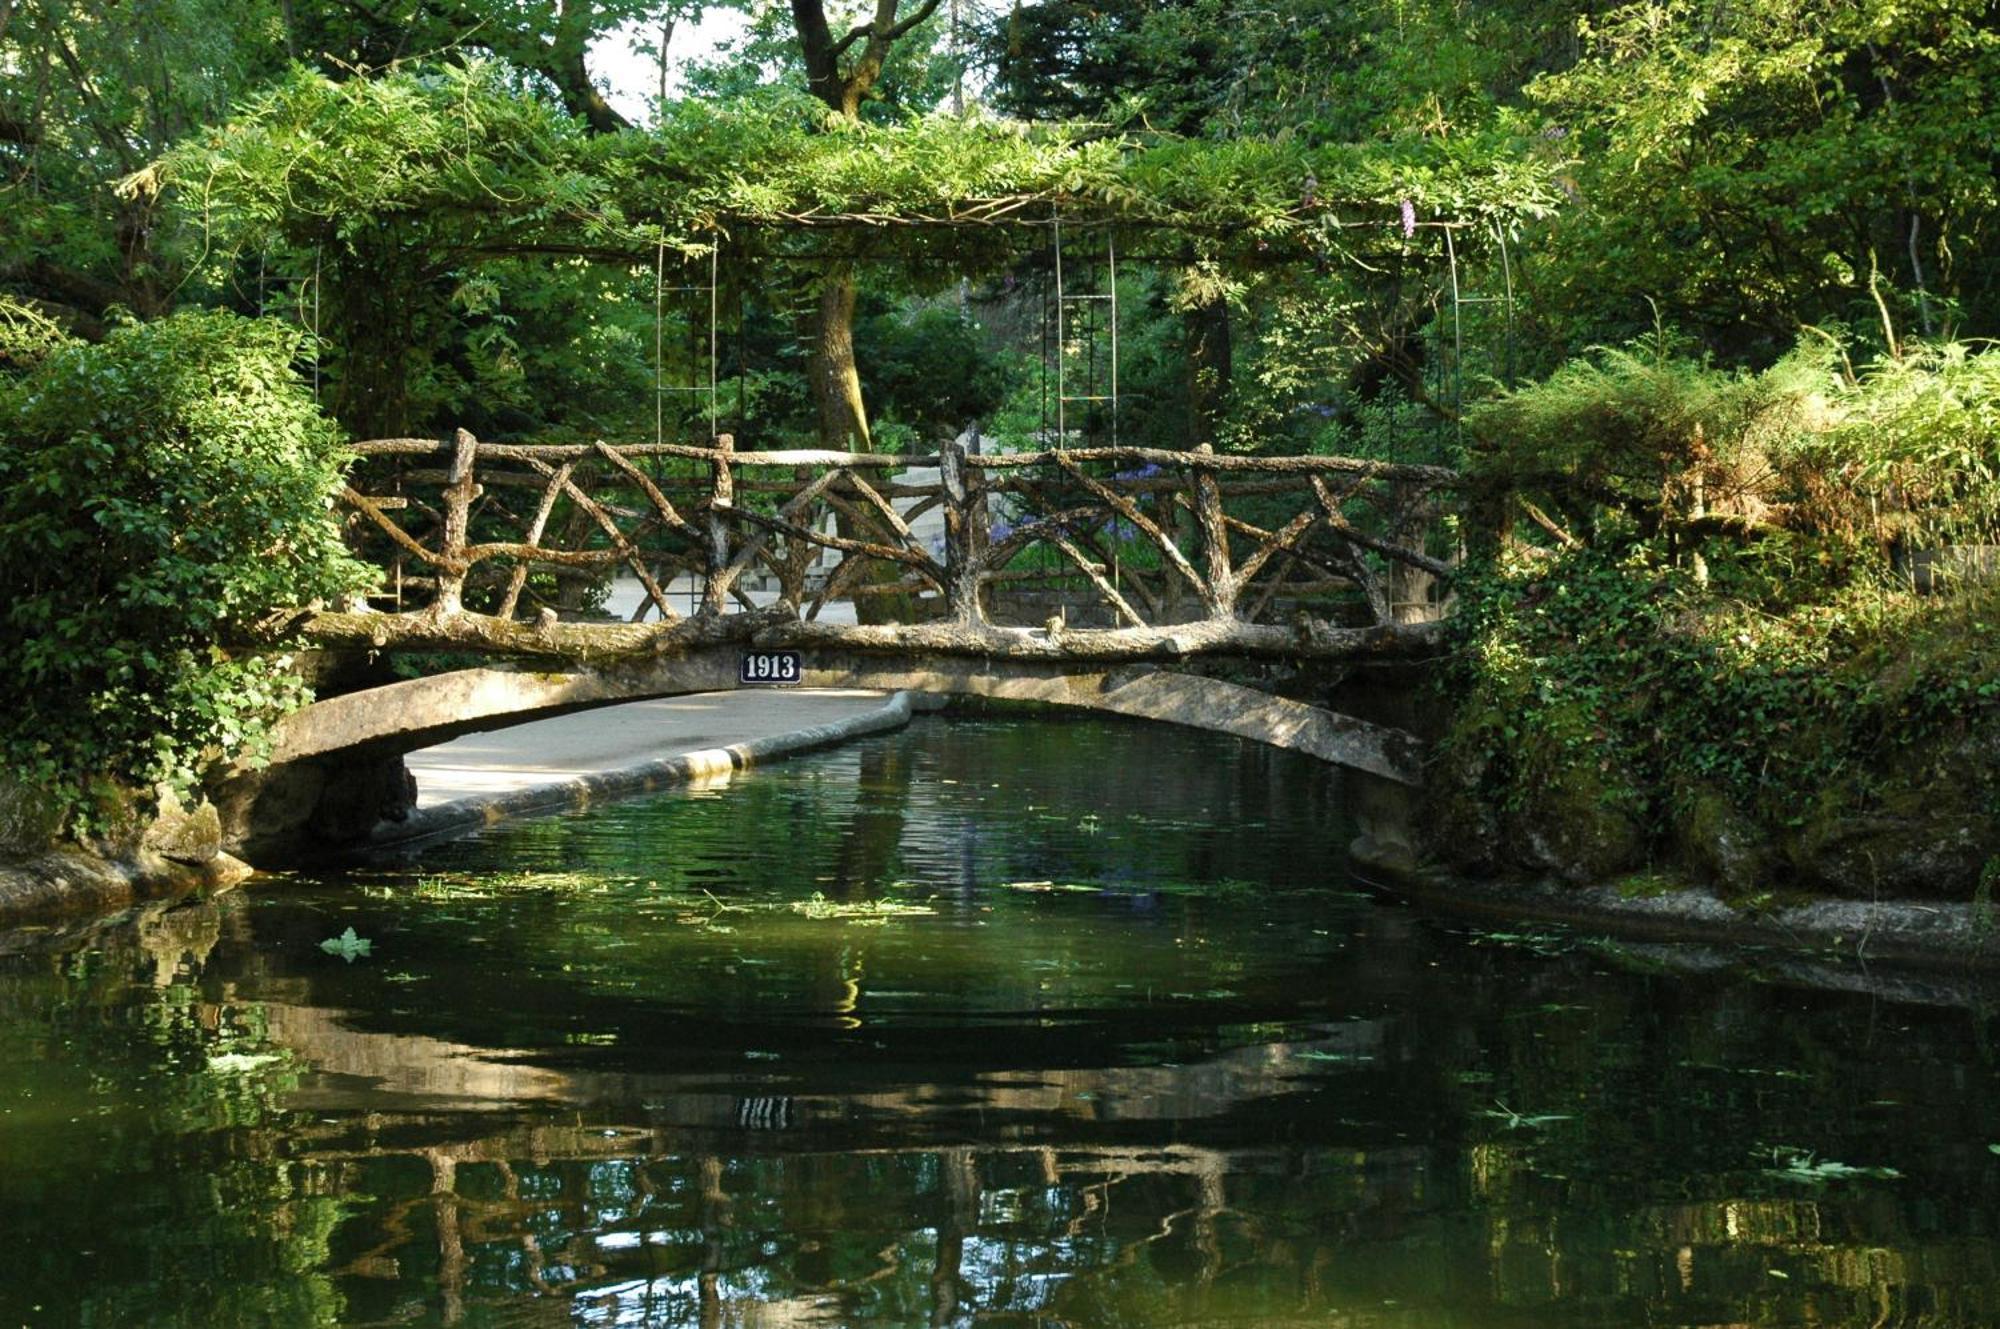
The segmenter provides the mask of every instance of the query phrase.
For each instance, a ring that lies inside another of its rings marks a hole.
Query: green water
[[[1647,972],[1635,953],[1544,930],[1494,934],[1428,918],[1352,890],[1340,782],[1311,762],[1213,737],[1142,726],[926,720],[896,735],[754,773],[729,785],[502,828],[400,868],[261,882],[228,897],[87,928],[0,938],[0,1325],[1184,1326],[1983,1325],[2000,1323],[2000,1102],[1985,1016],[1716,973]]]

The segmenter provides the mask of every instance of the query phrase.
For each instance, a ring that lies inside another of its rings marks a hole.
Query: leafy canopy
[[[444,249],[645,254],[654,244],[695,245],[740,224],[988,216],[1039,222],[1055,207],[1081,216],[1261,239],[1352,221],[1373,222],[1392,235],[1405,198],[1427,216],[1541,213],[1555,198],[1544,167],[1532,158],[1424,141],[1315,147],[1287,139],[1206,140],[1086,136],[1081,130],[939,114],[890,125],[830,123],[824,108],[803,95],[771,88],[723,105],[684,101],[667,108],[654,130],[591,135],[564,113],[512,88],[495,65],[437,66],[339,83],[300,68],[246,103],[228,126],[180,147],[127,188],[180,187],[183,206],[225,247],[252,247],[270,240],[347,243],[380,225],[421,222]]]

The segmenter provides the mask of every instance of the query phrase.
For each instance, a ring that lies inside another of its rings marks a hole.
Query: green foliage
[[[14,298],[0,294],[0,382],[5,376],[21,374],[39,364],[70,340],[57,322],[39,310]]]
[[[150,199],[113,196],[112,182],[140,168],[204,125],[244,89],[281,69],[285,53],[276,38],[280,6],[265,0],[150,0],[146,4],[97,6],[76,0],[40,0],[36,4],[0,6],[0,219],[0,282],[38,300],[64,324],[99,335],[107,308],[121,305],[151,317],[168,309],[194,255]]]
[[[448,65],[338,83],[300,69],[249,101],[226,130],[180,147],[144,185],[173,182],[185,189],[185,206],[225,244],[253,244],[270,237],[352,240],[372,226],[417,215],[454,226],[449,236],[467,249],[533,244],[699,245],[716,224],[859,213],[932,213],[1020,195],[1085,211],[1200,228],[1297,229],[1354,211],[1390,222],[1402,197],[1452,212],[1542,210],[1554,203],[1552,186],[1522,163],[1413,143],[1380,152],[1255,138],[1229,142],[1091,137],[1079,129],[930,114],[889,125],[828,124],[825,109],[802,93],[768,90],[721,105],[685,100],[666,109],[652,132],[591,136],[559,111],[515,89],[498,65]]]
[[[2000,350],[1991,346],[1975,351],[1960,343],[1924,346],[1873,365],[1858,382],[1842,381],[1834,398],[1840,417],[1830,430],[1801,442],[1799,460],[1843,476],[1879,511],[1886,505],[1908,514],[1908,535],[1926,539],[1992,542],[2000,530]]]
[[[1696,500],[1708,517],[1733,519],[1737,530],[1880,539],[1990,537],[2000,504],[2000,353],[1960,345],[1926,346],[1873,362],[1857,375],[1835,341],[1811,336],[1768,370],[1750,374],[1673,353],[1661,335],[1625,349],[1604,350],[1571,362],[1542,383],[1480,403],[1468,413],[1468,426],[1483,441],[1469,462],[1495,487],[1532,494],[1576,519],[1576,534],[1588,536],[1599,523],[1617,518],[1648,534],[1696,521]]]
[[[0,563],[8,581],[0,619],[0,665],[18,699],[0,724],[0,747],[16,775],[80,802],[86,783],[102,774],[186,788],[196,780],[206,755],[254,747],[267,718],[299,699],[302,689],[282,657],[230,654],[221,644],[273,609],[336,597],[364,584],[370,575],[347,557],[328,511],[342,468],[340,439],[295,378],[300,339],[292,329],[217,312],[185,314],[116,330],[100,345],[62,348],[0,398]]]
[[[340,935],[323,940],[320,944],[321,950],[351,965],[355,959],[371,955],[373,940],[359,937],[354,928],[350,925]]]
[[[1565,341],[1628,335],[1648,320],[1645,297],[1728,356],[1769,362],[1802,323],[1877,323],[1877,279],[1901,322],[1928,335],[1995,331],[1996,268],[1986,257],[2000,212],[1993,145],[2000,140],[2000,40],[1989,5],[1940,0],[1858,5],[1829,0],[1646,1],[1581,18],[1582,59],[1530,85],[1522,128],[1559,137],[1576,163],[1566,179],[1578,205],[1540,239],[1529,282],[1538,320]]]
[[[990,210],[1011,219],[1037,219],[1058,208],[1071,218],[1198,232],[1204,248],[1338,258],[1356,221],[1391,236],[1403,199],[1431,214],[1511,216],[1545,211],[1555,197],[1544,168],[1503,151],[1420,141],[1315,147],[1301,140],[1210,140],[1092,136],[1084,126],[1041,126],[933,113],[882,124],[842,122],[805,94],[767,87],[722,103],[684,101],[665,106],[651,131],[596,135],[518,86],[504,66],[476,64],[413,69],[339,83],[299,69],[246,103],[228,128],[187,143],[127,186],[135,197],[169,189],[182,217],[207,240],[215,273],[274,262],[298,291],[313,285],[312,320],[331,342],[327,365],[333,411],[356,433],[394,435],[467,423],[473,412],[493,413],[500,428],[530,427],[531,404],[569,403],[574,380],[620,379],[648,361],[645,281],[660,256],[676,267],[725,235],[729,260],[756,262],[758,284],[773,293],[800,284],[785,263],[848,253],[852,236],[804,229],[840,217],[875,229],[873,281],[894,291],[937,291],[964,275],[995,271],[1041,245],[1041,232],[978,227],[949,232],[891,223]],[[559,428],[602,429],[611,414],[543,408],[540,419]],[[894,417],[912,422],[910,404],[897,402]]]
[[[1478,797],[1496,809],[1536,807],[1546,795],[1548,763],[1597,771],[1619,787],[1659,844],[1686,818],[1695,791],[1716,791],[1731,806],[1776,830],[1797,829],[1836,788],[1863,813],[1899,778],[1927,778],[1932,758],[1965,735],[2000,721],[2000,656],[1990,629],[1991,596],[1945,611],[1917,598],[1859,584],[1787,605],[1782,615],[1718,595],[1645,543],[1616,554],[1588,549],[1549,559],[1512,560],[1469,579],[1453,622],[1454,650],[1442,685],[1459,707],[1445,747],[1462,769],[1476,769]]]
[[[870,367],[871,405],[884,416],[915,428],[921,441],[954,434],[970,421],[987,415],[1001,403],[1014,367],[986,351],[973,320],[946,306],[928,304],[860,320],[855,330],[858,357]]]
[[[1983,744],[2000,726],[2000,671],[1993,588],[1975,581],[1943,596],[1916,596],[1893,575],[1888,549],[1943,538],[1990,538],[2000,449],[1987,422],[1996,408],[1995,352],[1935,347],[1851,372],[1836,351],[1814,342],[1759,375],[1666,355],[1607,351],[1473,413],[1487,444],[1473,461],[1497,492],[1541,499],[1565,518],[1569,543],[1546,549],[1523,538],[1463,580],[1444,687],[1460,703],[1444,750],[1466,793],[1487,808],[1563,813],[1551,802],[1565,772],[1593,771],[1597,798],[1634,819],[1663,851],[1674,834],[1714,837],[1736,816],[1810,857],[1842,827],[1885,816],[1919,829],[1934,814],[1981,826],[2000,796]],[[1977,834],[1953,855],[1980,853]]]

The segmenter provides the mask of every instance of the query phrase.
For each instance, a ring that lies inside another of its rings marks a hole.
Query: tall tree
[[[875,0],[872,17],[834,38],[823,0],[791,0],[791,9],[808,89],[844,123],[859,123],[863,101],[876,89],[893,46],[936,12],[941,0],[924,0],[904,15],[901,0]],[[808,370],[824,447],[865,451],[871,447],[870,430],[854,350],[853,324],[857,298],[857,275],[850,255],[837,257],[826,266],[813,316]]]
[[[196,252],[176,249],[150,194],[113,188],[195,129],[223,117],[231,100],[282,68],[283,53],[270,38],[276,10],[262,1],[168,0],[146,5],[86,5],[73,0],[48,0],[26,5],[0,0],[0,288],[90,336],[102,332],[106,310],[121,306],[145,317],[163,313],[184,281]]]
[[[600,37],[630,23],[658,24],[663,10],[671,15],[684,7],[652,0],[418,0],[413,4],[374,0],[293,0],[287,7],[288,43],[298,58],[317,61],[331,68],[382,68],[401,59],[432,56],[449,49],[484,51],[542,82],[569,113],[583,119],[595,132],[608,133],[631,127],[625,117],[610,105],[588,69],[588,51]]]

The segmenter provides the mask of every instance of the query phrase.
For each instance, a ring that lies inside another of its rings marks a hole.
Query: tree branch
[[[883,37],[885,44],[893,42],[903,36],[934,13],[939,6],[941,0],[924,0],[923,4],[906,19],[893,25]]]

